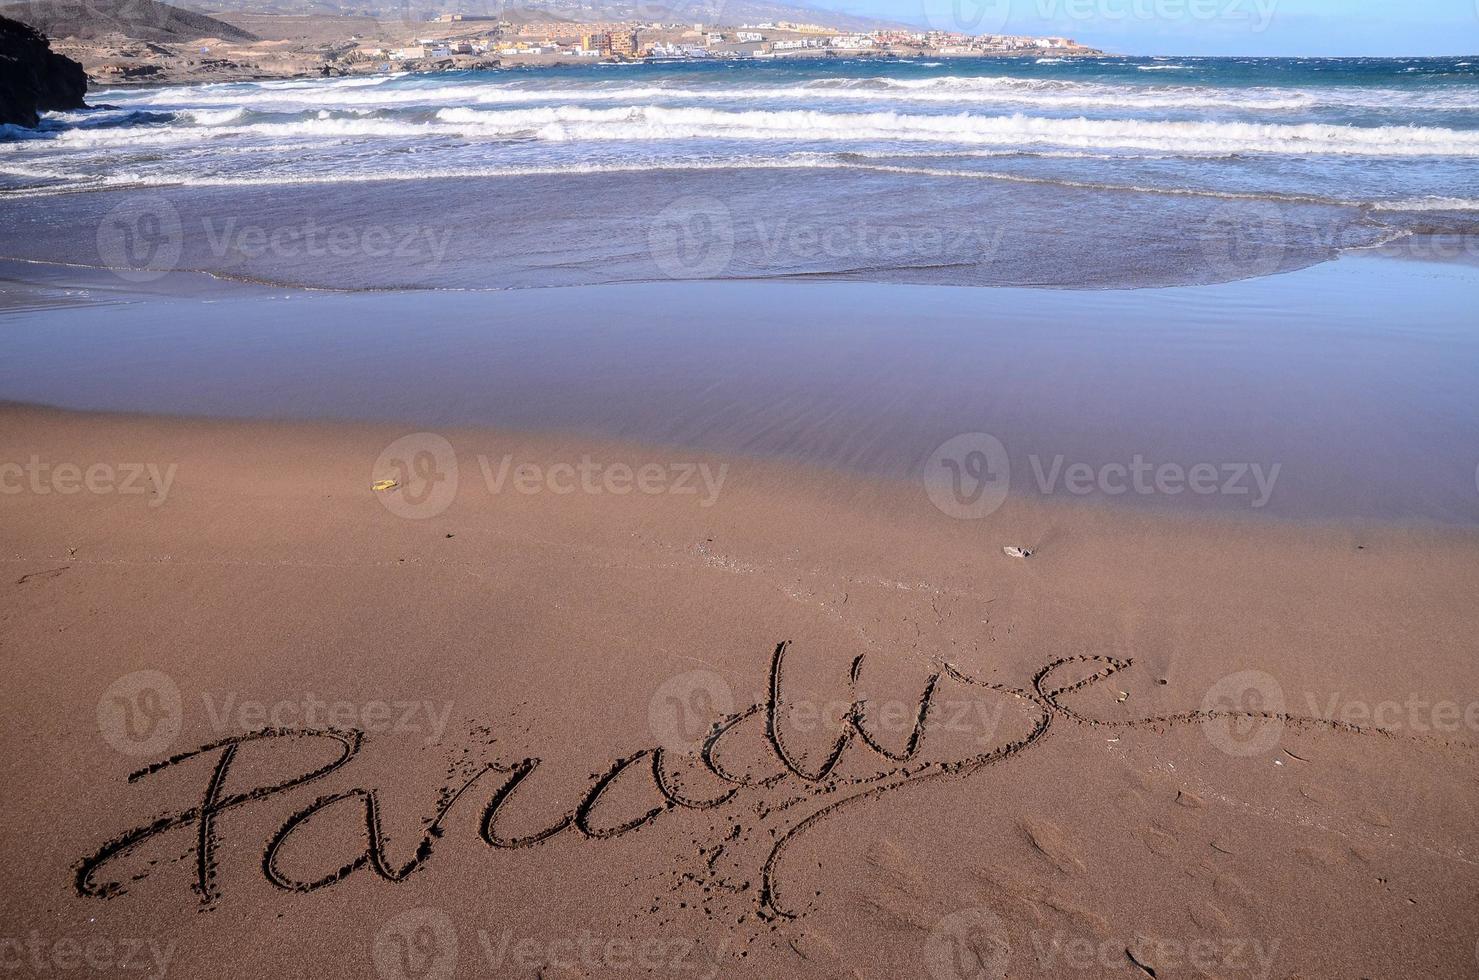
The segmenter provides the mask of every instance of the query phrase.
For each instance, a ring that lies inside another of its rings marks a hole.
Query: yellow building
[[[638,34],[634,31],[622,31],[610,35],[611,52],[616,55],[631,57],[637,57],[639,49]]]

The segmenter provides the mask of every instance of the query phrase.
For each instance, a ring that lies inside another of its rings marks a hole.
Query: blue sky
[[[1062,34],[1101,48],[1128,54],[1403,55],[1479,54],[1479,0],[811,0],[811,5],[904,22],[983,33]]]

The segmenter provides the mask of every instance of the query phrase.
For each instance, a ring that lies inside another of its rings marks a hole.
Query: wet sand
[[[137,284],[97,270],[14,263],[0,265],[0,359],[0,397],[67,408],[220,417],[393,421],[425,427],[485,426],[684,447],[692,451],[782,459],[857,474],[912,479],[952,438],[978,432],[1000,441],[1011,493],[1038,499],[1287,520],[1479,523],[1474,377],[1479,358],[1469,299],[1479,293],[1479,268],[1361,256],[1286,275],[1210,286],[1122,291],[954,288],[835,282],[667,282],[508,291],[311,292],[238,283],[179,273]],[[1211,470],[1203,489],[1069,478],[1075,466],[1103,475],[1135,465]]]
[[[13,871],[0,902],[8,962],[38,972],[81,959],[169,975],[546,976],[1459,976],[1474,971],[1479,861],[1475,636],[1479,541],[1471,530],[1265,521],[1010,497],[986,520],[943,513],[922,484],[742,456],[485,428],[439,427],[453,455],[406,424],[202,420],[57,411],[0,406],[0,477],[0,651],[6,659],[2,840]]]

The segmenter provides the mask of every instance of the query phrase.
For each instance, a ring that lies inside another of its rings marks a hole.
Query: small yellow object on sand
[[[395,489],[398,485],[397,481],[388,479],[373,483],[371,489],[377,492],[383,492]]]

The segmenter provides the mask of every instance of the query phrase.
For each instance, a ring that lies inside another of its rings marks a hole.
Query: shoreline
[[[776,484],[814,488],[843,487],[848,499],[876,498],[937,510],[947,518],[956,516],[931,501],[931,489],[921,473],[869,472],[774,454],[715,451],[701,446],[618,438],[582,431],[541,427],[511,428],[491,423],[428,426],[413,419],[277,415],[201,414],[81,408],[0,398],[0,418],[65,426],[173,430],[214,427],[224,433],[256,433],[325,438],[369,431],[431,437],[452,443],[462,473],[492,501],[500,494],[610,492],[577,473],[554,480],[546,475],[539,491],[517,487],[518,453],[463,452],[466,447],[513,445],[526,454],[561,450],[568,456],[655,459],[683,457],[694,469],[682,477],[701,508],[717,495],[718,471],[736,468],[762,473]],[[1127,525],[1166,526],[1183,535],[1206,534],[1218,538],[1250,532],[1364,540],[1368,536],[1461,541],[1479,547],[1479,520],[1447,521],[1421,515],[1398,517],[1332,514],[1285,514],[1247,510],[1202,510],[1135,501],[1133,486],[1123,500],[1099,495],[1075,498],[1067,493],[1008,493],[986,518],[957,518],[964,529],[991,528],[1001,513],[1004,523],[1021,515],[1041,524]],[[5,471],[9,493],[25,493],[36,479],[48,479],[22,460],[22,471]],[[159,474],[140,473],[135,481],[161,481]],[[1036,556],[1041,547],[1031,540],[1020,544]],[[1155,496],[1147,481],[1142,495]],[[622,493],[637,493],[634,483]]]
[[[1144,511],[1276,520],[1469,527],[1479,524],[1479,460],[1441,449],[1464,441],[1466,333],[1452,298],[1473,287],[1474,269],[1362,256],[1285,275],[1212,286],[1106,291],[926,286],[814,281],[656,282],[493,291],[310,291],[218,281],[181,273],[147,284],[58,269],[47,286],[9,289],[0,388],[12,402],[199,418],[395,421],[432,432],[473,428],[576,434],[680,451],[783,460],[866,477],[911,481],[954,439],[985,434],[1004,456],[1012,496]],[[1405,409],[1353,426],[1375,385]],[[1288,309],[1249,335],[1242,310]],[[934,313],[926,323],[909,312],[927,299]],[[1302,418],[1299,429],[1267,425],[1270,418]],[[310,335],[288,325],[305,317],[318,325]],[[687,325],[705,316],[711,329],[696,332]],[[1089,416],[1075,407],[1085,402],[1104,406]]]

